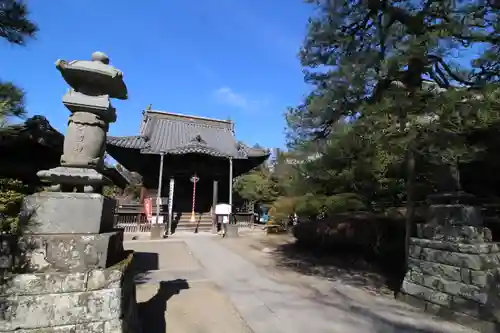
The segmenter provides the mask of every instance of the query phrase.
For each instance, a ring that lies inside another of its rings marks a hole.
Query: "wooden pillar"
[[[212,233],[216,233],[217,231],[217,217],[215,213],[215,209],[218,202],[218,182],[217,180],[213,180],[213,191],[212,210]]]
[[[196,203],[196,185],[199,180],[199,178],[196,173],[190,178],[190,180],[193,184],[192,193],[192,208],[190,222],[193,223],[196,221],[195,215]]]
[[[161,208],[162,200],[163,175],[164,169],[163,171],[164,161],[164,153],[161,153],[160,158],[159,179],[157,188],[156,205],[156,224],[159,224],[160,208]]]
[[[163,151],[160,155],[159,179],[158,181],[156,197],[156,219],[155,224],[151,223],[150,236],[151,239],[158,239],[164,237],[164,223],[163,226],[163,233],[162,230],[162,226],[159,225],[160,210],[162,205],[162,197],[163,177],[164,169],[163,171],[164,163],[164,155]]]
[[[139,200],[140,206],[139,212],[137,215],[137,222],[136,231],[139,232],[140,232],[140,225],[142,221],[144,200],[145,196],[146,196],[147,190],[144,185],[141,185],[140,196]]]

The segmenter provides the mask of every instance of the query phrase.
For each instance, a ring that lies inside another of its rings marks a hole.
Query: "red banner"
[[[148,221],[151,222],[152,216],[152,198],[144,198],[144,213],[146,216]]]

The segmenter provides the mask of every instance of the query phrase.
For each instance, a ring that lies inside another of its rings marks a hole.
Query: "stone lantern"
[[[85,60],[77,60],[73,61],[57,60],[56,67],[71,88],[63,97],[63,103],[71,113],[64,142],[63,153],[61,157],[61,166],[50,170],[46,170],[38,172],[38,176],[55,184],[52,190],[60,190],[64,192],[101,192],[102,185],[111,183],[101,173],[104,167],[104,157],[106,138],[110,123],[116,122],[116,110],[111,104],[110,98],[127,99],[127,91],[122,72],[110,65],[108,56],[101,52],[93,52],[91,61]]]
[[[63,103],[71,112],[60,166],[53,169],[40,171],[39,176],[55,185],[51,189],[28,196],[24,199],[18,235],[0,235],[0,268],[11,268],[6,276],[8,283],[3,286],[2,307],[9,310],[7,316],[0,316],[0,331],[39,332],[142,332],[137,316],[136,297],[134,282],[133,252],[123,250],[123,230],[114,228],[114,216],[115,200],[102,195],[102,186],[110,182],[102,174],[106,137],[110,123],[116,121],[116,113],[110,102],[110,98],[127,99],[127,91],[121,72],[109,65],[109,58],[99,51],[92,54],[92,61],[57,61],[56,66],[71,89],[63,98]]]

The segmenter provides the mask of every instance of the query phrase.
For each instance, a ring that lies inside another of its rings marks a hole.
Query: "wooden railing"
[[[149,232],[151,229],[151,223],[149,223],[143,211],[143,205],[136,203],[128,203],[124,204],[119,204],[115,210],[115,222],[114,224],[116,228],[121,228],[125,230],[125,232]],[[244,228],[253,226],[254,222],[254,218],[253,213],[239,211],[233,215],[233,216],[239,226]],[[168,209],[167,205],[160,205],[160,216],[162,216],[164,221],[163,225],[167,223]],[[153,220],[156,215],[156,205],[153,203]]]
[[[251,212],[245,213],[247,212],[239,212],[233,214],[233,217],[239,227],[253,227],[254,221],[254,214]]]
[[[149,232],[151,229],[151,223],[149,223],[143,211],[143,206],[138,203],[122,203],[117,206],[115,210],[115,219],[114,226],[117,228],[122,228],[126,232]],[[167,211],[165,205],[160,205],[160,215],[165,216]],[[156,216],[156,204],[153,204],[153,215]]]

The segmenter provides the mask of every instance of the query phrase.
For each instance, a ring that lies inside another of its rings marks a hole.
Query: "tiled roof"
[[[144,149],[149,147],[149,145],[144,137],[140,136],[128,136],[120,137],[108,136],[107,139],[107,144],[123,148],[140,149]]]
[[[43,146],[52,147],[58,147],[63,145],[64,136],[51,126],[47,119],[44,116],[36,115],[26,120],[24,123],[10,125],[10,126],[3,127],[0,133],[0,147],[13,146],[17,144],[21,144],[28,141],[35,142]]]
[[[142,153],[158,154],[162,152],[168,154],[181,154],[196,153],[222,157],[244,158],[253,157],[262,157],[268,155],[267,151],[248,147],[236,141],[234,135],[234,126],[232,122],[226,121],[147,110],[144,114],[140,135],[129,137],[109,137],[107,144],[125,148],[140,149]]]

